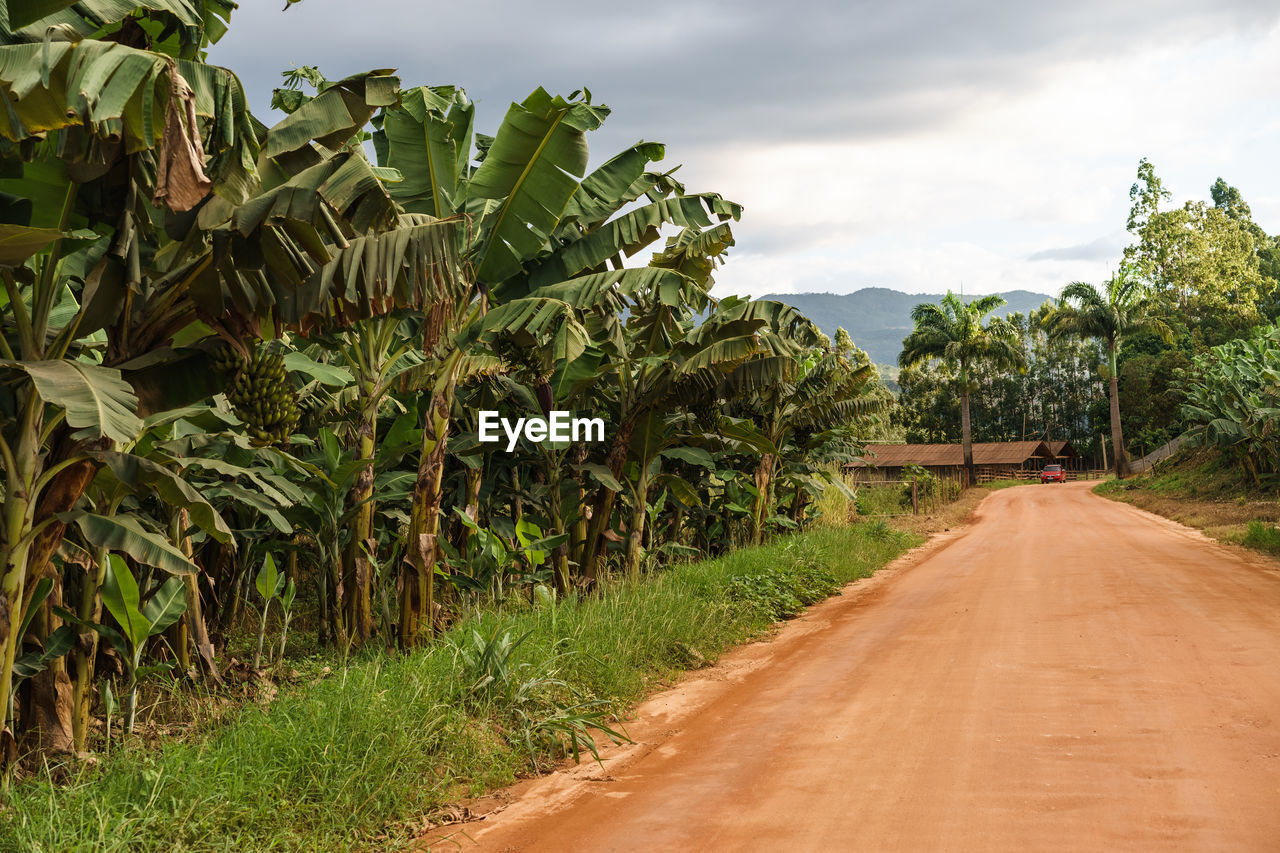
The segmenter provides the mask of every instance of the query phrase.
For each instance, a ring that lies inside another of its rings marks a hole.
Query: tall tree
[[[949,291],[938,304],[922,302],[911,311],[915,328],[904,340],[898,364],[905,369],[935,359],[939,359],[955,367],[960,401],[963,460],[971,483],[974,479],[974,470],[969,400],[971,389],[970,365],[982,361],[1000,369],[1025,371],[1025,355],[1019,344],[1017,330],[1004,318],[994,317],[984,321],[986,315],[1005,304],[1005,299],[994,294],[968,302]]]
[[[1260,252],[1270,248],[1271,240],[1249,219],[1249,209],[1237,191],[1220,179],[1212,188],[1213,205],[1196,199],[1163,211],[1159,205],[1170,196],[1146,159],[1141,160],[1138,171],[1139,181],[1130,189],[1132,204],[1127,227],[1137,241],[1125,250],[1125,261],[1134,276],[1144,281],[1154,294],[1173,302],[1191,322],[1193,334],[1201,344],[1211,344],[1232,338],[1261,321],[1260,304],[1268,288],[1260,270]]]
[[[1041,322],[1052,337],[1096,338],[1103,344],[1108,357],[1112,443],[1115,472],[1119,478],[1127,474],[1120,409],[1117,355],[1123,340],[1126,336],[1145,331],[1154,332],[1167,339],[1172,338],[1168,327],[1154,312],[1154,304],[1139,280],[1124,266],[1100,290],[1085,282],[1073,282],[1063,289],[1057,308]]]

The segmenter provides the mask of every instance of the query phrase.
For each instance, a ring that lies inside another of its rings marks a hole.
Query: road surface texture
[[[992,494],[977,510],[972,524],[926,546],[787,626],[774,641],[748,646],[643,705],[628,727],[637,745],[609,750],[603,768],[591,762],[527,783],[487,803],[495,814],[455,829],[453,843],[431,843],[431,850],[538,851],[1190,851],[1280,851],[1280,574],[1277,563],[1210,540],[1173,522],[1090,494],[1090,483],[1017,487]]]

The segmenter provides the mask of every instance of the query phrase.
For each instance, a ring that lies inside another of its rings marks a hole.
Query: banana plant
[[[319,629],[321,641],[346,650],[352,642],[349,626],[344,618],[339,592],[343,551],[352,537],[351,524],[364,509],[363,505],[350,505],[348,495],[365,471],[373,467],[374,460],[361,458],[357,451],[344,449],[335,433],[327,427],[320,428],[313,452],[303,459],[313,472],[311,485],[284,514],[292,527],[305,532],[314,543],[314,560],[317,571],[317,591],[321,609]]]
[[[763,539],[767,520],[782,518],[772,514],[774,481],[780,462],[792,487],[804,483],[804,477],[822,476],[811,460],[819,447],[839,437],[831,430],[839,430],[884,407],[884,398],[868,392],[874,387],[875,369],[869,364],[852,364],[839,354],[812,349],[775,368],[771,359],[749,364],[730,378],[730,386],[739,392],[739,400],[730,407],[735,415],[747,417],[759,429],[760,439],[769,449],[761,454],[755,472],[755,493],[752,512],[752,540],[758,544]],[[819,492],[821,487],[814,481],[812,488]],[[812,439],[816,434],[822,437],[816,444]],[[800,519],[787,519],[793,524]]]
[[[65,532],[63,514],[72,510],[98,467],[90,453],[106,440],[128,444],[139,434],[140,417],[208,396],[218,390],[219,374],[210,370],[210,342],[219,337],[235,348],[267,327],[305,329],[430,303],[457,275],[451,224],[400,214],[359,147],[346,145],[374,112],[398,100],[397,78],[376,71],[342,80],[261,135],[234,74],[203,62],[204,47],[222,34],[230,3],[99,3],[90,14],[66,4],[40,4],[8,18],[0,35],[0,139],[0,189],[10,201],[0,222],[0,373],[16,394],[6,400],[0,446],[7,478],[4,504],[3,593],[15,615],[24,613],[33,580],[41,574]],[[0,707],[8,702],[17,637],[0,637]],[[138,27],[143,20],[162,24],[157,39]]]
[[[1191,425],[1188,434],[1193,444],[1219,447],[1240,466],[1244,478],[1254,484],[1280,473],[1280,455],[1277,439],[1280,434],[1280,329],[1274,326],[1258,330],[1252,340],[1237,340],[1213,348],[1195,359],[1192,368],[1180,383],[1186,396],[1182,410]]]
[[[291,605],[294,591],[293,582],[278,571],[274,558],[271,554],[266,553],[262,566],[255,578],[254,586],[262,601],[259,630],[256,649],[253,661],[253,667],[256,671],[261,667],[268,618],[271,602],[277,600],[281,602],[282,613],[287,612],[284,602],[286,591]]]
[[[289,626],[293,613],[293,605],[295,601],[297,589],[294,579],[289,577],[278,595],[281,612],[281,628],[279,646],[276,661],[284,660]]]
[[[23,654],[15,660],[13,669],[15,693],[24,680],[36,677],[74,648],[78,640],[77,632],[63,624],[42,640],[35,638],[36,648]],[[18,628],[19,636],[28,636],[28,630],[41,605],[45,602],[53,588],[52,578],[42,578],[34,588],[31,603],[23,622]],[[10,706],[5,709],[7,725],[13,726],[14,709],[11,697]]]
[[[423,440],[409,540],[409,555],[401,579],[400,644],[406,646],[420,642],[425,615],[434,609],[434,581],[449,420],[464,340],[475,338],[478,325],[494,329],[485,313],[493,305],[511,309],[501,320],[509,326],[559,324],[566,349],[585,345],[567,340],[576,327],[564,321],[563,307],[531,296],[540,289],[606,272],[610,263],[621,269],[623,255],[634,255],[660,238],[662,225],[672,223],[697,230],[740,215],[742,208],[714,194],[690,195],[668,174],[646,172],[647,164],[664,156],[662,145],[641,142],[587,174],[587,133],[599,127],[610,112],[583,90],[563,99],[538,88],[520,104],[512,104],[496,135],[482,148],[474,132],[474,107],[459,87],[422,87],[404,92],[399,105],[381,112],[372,140],[381,166],[395,169],[404,179],[389,186],[393,197],[407,209],[437,216],[467,215],[473,226],[462,236],[458,253],[468,261],[473,278],[457,300],[435,312],[427,322],[423,350],[432,355],[436,380],[424,419]],[[628,277],[645,278],[648,270],[618,270],[614,285]],[[624,207],[646,195],[650,203],[622,214]]]
[[[457,554],[456,559],[470,572],[460,580],[473,591],[486,591],[500,599],[505,595],[507,576],[521,561],[529,568],[528,576],[522,579],[532,585],[539,581],[539,569],[548,562],[549,551],[563,544],[569,535],[565,533],[546,536],[537,524],[525,518],[508,530],[513,534],[509,540],[495,530],[482,527],[466,513],[455,507],[454,511],[459,520],[473,534],[468,538],[465,552]]]
[[[143,599],[137,582],[124,559],[116,554],[109,554],[102,590],[102,601],[119,627],[80,619],[77,615],[60,608],[60,615],[71,622],[93,630],[109,642],[121,656],[125,670],[124,733],[132,733],[136,719],[137,691],[138,679],[146,674],[168,667],[142,667],[142,659],[148,639],[160,634],[181,617],[186,607],[185,589],[179,577],[168,577]]]

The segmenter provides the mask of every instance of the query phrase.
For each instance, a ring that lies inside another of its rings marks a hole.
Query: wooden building
[[[962,446],[958,444],[880,444],[869,446],[863,459],[846,466],[858,479],[873,480],[902,480],[903,470],[914,465],[941,476],[952,476],[964,467]],[[974,443],[972,447],[975,470],[979,482],[992,478],[1015,477],[1020,473],[1039,471],[1045,464],[1058,462],[1057,454],[1043,441],[1024,441],[1017,442]]]
[[[1064,470],[1082,470],[1084,466],[1084,459],[1069,441],[1050,441],[1044,442],[1053,455],[1055,463],[1063,465]]]

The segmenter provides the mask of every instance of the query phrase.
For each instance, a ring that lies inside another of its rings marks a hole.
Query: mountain
[[[858,346],[867,352],[875,364],[896,365],[903,340],[913,328],[910,316],[912,309],[921,302],[940,302],[943,294],[908,294],[884,288],[873,287],[846,294],[816,293],[784,294],[769,294],[759,298],[782,302],[795,307],[812,320],[824,333],[833,338],[838,327],[844,327]],[[1022,290],[1000,293],[1008,304],[992,313],[1002,315],[1017,312],[1028,314],[1053,297]]]

